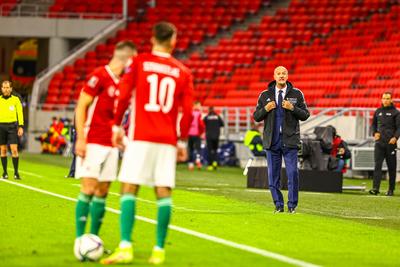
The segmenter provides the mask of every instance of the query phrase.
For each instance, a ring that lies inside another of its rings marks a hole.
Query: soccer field
[[[369,196],[366,192],[335,194],[301,192],[297,214],[273,214],[273,205],[268,191],[246,189],[246,180],[239,168],[221,168],[216,172],[198,171],[190,172],[183,166],[178,166],[177,187],[173,194],[174,208],[171,227],[167,242],[167,259],[164,266],[349,266],[399,266],[400,234],[400,197]],[[95,263],[80,263],[75,260],[72,251],[74,236],[74,203],[79,191],[79,180],[64,179],[69,163],[66,158],[55,156],[22,154],[20,167],[23,180],[16,182],[12,180],[0,180],[0,201],[2,205],[0,216],[0,266],[87,266],[100,265]],[[147,261],[155,241],[155,231],[156,203],[152,189],[142,187],[137,207],[138,217],[134,230],[135,266],[148,266]],[[106,248],[113,249],[119,243],[119,183],[114,183],[107,201],[108,209],[101,232]],[[344,183],[348,185],[360,185],[365,182],[368,189],[372,182],[346,179]],[[386,181],[381,191],[386,191]]]

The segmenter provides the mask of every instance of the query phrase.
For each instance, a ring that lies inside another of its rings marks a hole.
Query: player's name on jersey
[[[168,65],[158,63],[154,62],[150,62],[146,61],[147,62],[143,62],[143,67],[144,71],[151,72],[161,73],[167,75],[173,76],[174,77],[179,78],[180,74],[180,72],[179,68],[175,68]]]

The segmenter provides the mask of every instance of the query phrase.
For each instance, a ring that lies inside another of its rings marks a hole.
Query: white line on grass
[[[170,229],[206,240],[244,251],[259,255],[264,257],[269,258],[297,266],[306,267],[318,267],[318,265],[313,264],[292,258],[276,253],[267,250],[261,249],[238,243],[217,237],[195,231],[174,225],[169,226]],[[76,199],[59,194],[48,191],[23,184],[6,180],[0,179],[0,181],[11,184],[31,190],[63,199],[71,201],[76,202]],[[141,216],[136,215],[135,218],[142,221],[147,222],[151,224],[157,224],[157,221]],[[107,207],[106,209],[111,212],[116,214],[120,214],[120,211],[112,208]]]
[[[318,192],[303,192],[303,194],[316,195],[333,195],[329,193]]]
[[[309,212],[321,214],[326,215],[343,218],[358,219],[366,219],[377,220],[381,220],[386,219],[382,217],[372,216],[359,216],[345,215],[328,212],[321,211],[305,208],[301,208],[301,210],[304,210]]]
[[[205,213],[203,212],[210,213],[227,213],[231,214],[235,212],[233,212],[218,210],[204,210],[194,209],[177,206],[174,205],[173,207],[174,209],[187,211],[194,212],[198,212]],[[137,200],[143,202],[152,204],[156,205],[158,203],[155,201],[153,201],[137,197],[136,198]],[[108,192],[108,194],[113,195],[120,197],[120,194],[118,193],[112,192]],[[71,184],[74,186],[80,187],[80,184]]]
[[[41,178],[45,177],[44,176],[29,172],[21,170],[19,170],[20,173],[35,177]],[[10,170],[14,170],[15,169],[9,168],[6,169]]]
[[[264,193],[269,193],[270,191],[266,189],[245,189],[246,192],[257,193],[262,193],[266,194]]]
[[[188,188],[184,188],[184,189],[192,191],[215,191],[218,189],[214,188],[204,188],[194,187],[190,187]]]

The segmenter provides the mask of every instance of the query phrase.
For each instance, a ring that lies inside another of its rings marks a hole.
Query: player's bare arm
[[[117,149],[123,150],[125,149],[125,145],[123,141],[124,137],[125,137],[125,133],[124,129],[120,126],[118,126],[114,125],[112,129],[112,144],[113,146],[119,148]]]
[[[77,155],[83,158],[85,157],[86,147],[86,139],[84,131],[87,114],[88,107],[90,106],[93,100],[92,96],[84,92],[81,92],[80,97],[79,97],[76,109],[76,127],[77,137],[75,151],[76,155]]]

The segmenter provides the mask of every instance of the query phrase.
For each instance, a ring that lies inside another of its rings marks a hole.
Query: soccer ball
[[[76,258],[80,261],[95,261],[99,260],[101,256],[102,256],[104,251],[103,242],[98,236],[91,234],[85,234],[75,240],[74,250],[74,254]]]

